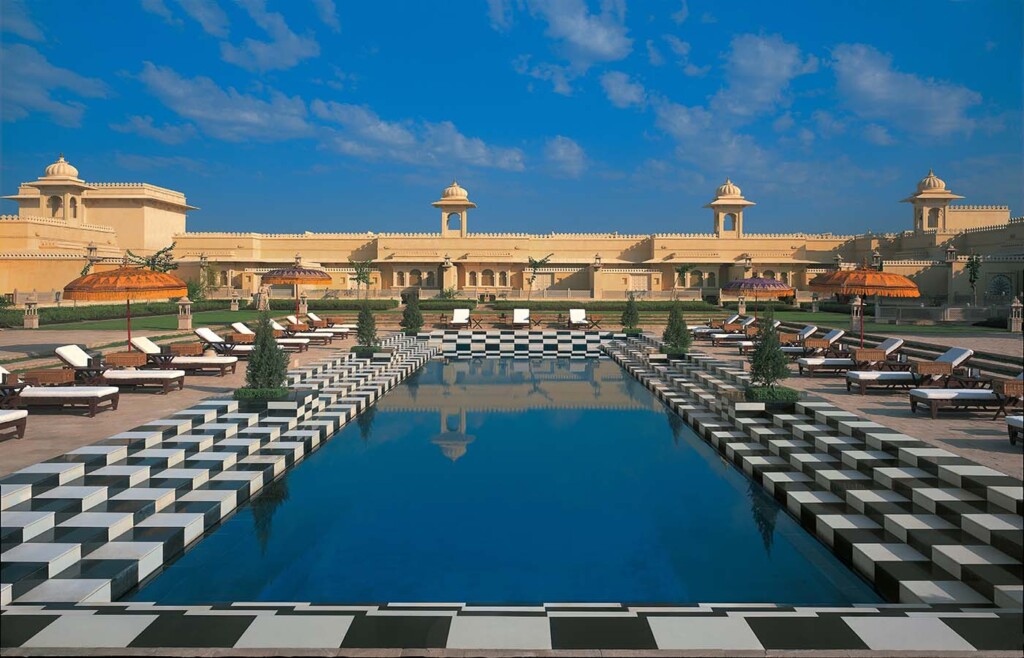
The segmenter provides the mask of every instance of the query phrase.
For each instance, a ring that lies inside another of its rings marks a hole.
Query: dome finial
[[[57,160],[45,168],[44,177],[78,178],[78,170],[65,159],[61,151]]]

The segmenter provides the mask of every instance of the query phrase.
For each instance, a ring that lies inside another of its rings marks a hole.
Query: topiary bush
[[[748,399],[754,389],[764,389],[756,394],[760,397],[760,401],[769,401],[765,397],[770,397],[775,390],[784,388],[777,386],[778,382],[789,376],[788,358],[782,350],[776,330],[772,326],[773,314],[770,310],[761,320],[758,335],[758,344],[751,358],[751,371],[750,375],[751,385],[747,390]],[[790,396],[790,393],[779,392],[779,395]],[[778,401],[790,401],[781,399],[772,399]],[[783,389],[788,392],[793,389]]]
[[[375,347],[378,341],[376,330],[375,320],[370,308],[369,304],[364,304],[360,309],[357,321],[357,338],[358,346],[369,347]]]
[[[289,392],[285,386],[289,358],[276,342],[268,313],[261,314],[256,324],[253,347],[248,363],[245,386],[235,392],[236,399],[273,399],[284,397]]]
[[[631,292],[620,319],[624,330],[628,333],[636,330],[640,320],[638,307],[634,296]]]
[[[664,343],[661,352],[672,355],[681,355],[688,352],[692,343],[692,337],[688,328],[680,305],[675,303],[669,313],[668,322],[662,337]]]
[[[400,324],[407,334],[415,334],[419,332],[424,323],[422,314],[419,308],[419,298],[417,293],[413,292],[408,295],[406,305],[403,311],[402,317]]]

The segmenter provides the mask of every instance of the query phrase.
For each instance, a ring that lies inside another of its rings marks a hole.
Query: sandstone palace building
[[[808,299],[807,284],[815,275],[832,268],[868,262],[914,278],[928,303],[963,303],[971,297],[965,269],[970,254],[982,257],[982,275],[977,287],[988,303],[1004,303],[1021,292],[1024,261],[1024,217],[1011,218],[1008,206],[969,206],[931,171],[906,198],[907,230],[896,233],[850,235],[749,232],[744,223],[757,207],[731,180],[724,181],[705,205],[709,232],[689,234],[551,233],[480,233],[470,230],[476,206],[465,189],[454,181],[433,204],[440,230],[426,233],[390,233],[376,232],[320,233],[188,232],[187,213],[197,210],[182,193],[147,183],[87,183],[62,155],[36,181],[22,183],[16,193],[2,198],[17,202],[18,215],[0,215],[0,293],[35,294],[42,304],[53,299],[89,259],[114,265],[126,250],[146,255],[174,242],[182,278],[195,278],[202,266],[212,280],[215,296],[248,296],[260,289],[260,273],[291,263],[299,253],[304,263],[325,268],[334,279],[330,288],[306,291],[310,297],[351,295],[356,286],[350,261],[372,262],[371,295],[393,296],[414,287],[426,298],[452,288],[467,296],[523,297],[531,286],[529,260],[549,257],[532,282],[532,297],[620,299],[630,290],[650,298],[718,297],[721,284],[754,272],[790,283]],[[693,267],[682,279],[675,271],[683,263]]]

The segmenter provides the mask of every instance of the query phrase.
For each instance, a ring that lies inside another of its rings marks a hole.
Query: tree
[[[374,317],[368,303],[364,302],[361,307],[357,321],[357,340],[359,345],[369,347],[374,347],[377,343],[377,337]]]
[[[982,264],[980,255],[972,254],[968,259],[966,266],[966,270],[968,275],[968,281],[971,287],[974,305],[977,305],[977,284],[980,279],[981,267]]]
[[[423,317],[418,305],[419,299],[417,291],[411,291],[408,296],[401,321],[400,326],[408,333],[415,333],[419,332],[423,325]]]
[[[172,242],[172,244],[164,248],[159,250],[150,256],[139,256],[135,254],[130,250],[127,250],[124,259],[125,264],[136,265],[141,266],[156,272],[166,272],[177,269],[179,267],[172,254],[173,250],[176,246],[176,242]],[[86,276],[91,270],[93,265],[103,259],[100,258],[90,257],[81,271],[80,276]]]
[[[788,358],[782,350],[776,330],[772,325],[772,313],[770,309],[762,319],[760,329],[758,333],[759,342],[751,359],[751,381],[756,386],[762,386],[773,391],[777,383],[789,376],[788,363]]]
[[[625,309],[622,314],[621,321],[623,328],[627,330],[635,330],[640,321],[638,306],[634,294],[630,291]]]
[[[368,298],[370,282],[371,265],[373,261],[354,261],[349,259],[350,266],[355,270],[354,277],[357,283],[357,294],[362,285],[366,285],[366,298]]]
[[[688,351],[692,343],[692,339],[683,314],[681,305],[677,302],[672,305],[669,314],[668,323],[663,334],[664,349],[674,352],[684,352]]]
[[[686,274],[693,269],[694,269],[695,265],[691,264],[680,264],[673,269],[678,277],[679,284],[685,287],[686,279]]]
[[[283,387],[287,377],[288,357],[276,342],[268,313],[264,312],[260,314],[255,331],[254,343],[246,373],[246,388],[255,389],[275,389]]]
[[[527,280],[529,284],[528,295],[528,301],[532,296],[533,287],[538,275],[539,269],[543,267],[549,262],[553,255],[554,254],[550,254],[540,259],[536,259],[532,257],[528,257],[529,266],[531,273]]]

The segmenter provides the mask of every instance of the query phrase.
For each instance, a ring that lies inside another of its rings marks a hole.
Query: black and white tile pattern
[[[601,344],[616,338],[625,339],[624,334],[607,331],[551,330],[539,331],[511,330],[478,331],[443,330],[430,332],[422,335],[441,341],[441,352],[444,357],[458,359],[481,358],[568,358],[575,359],[598,358],[602,357]]]

